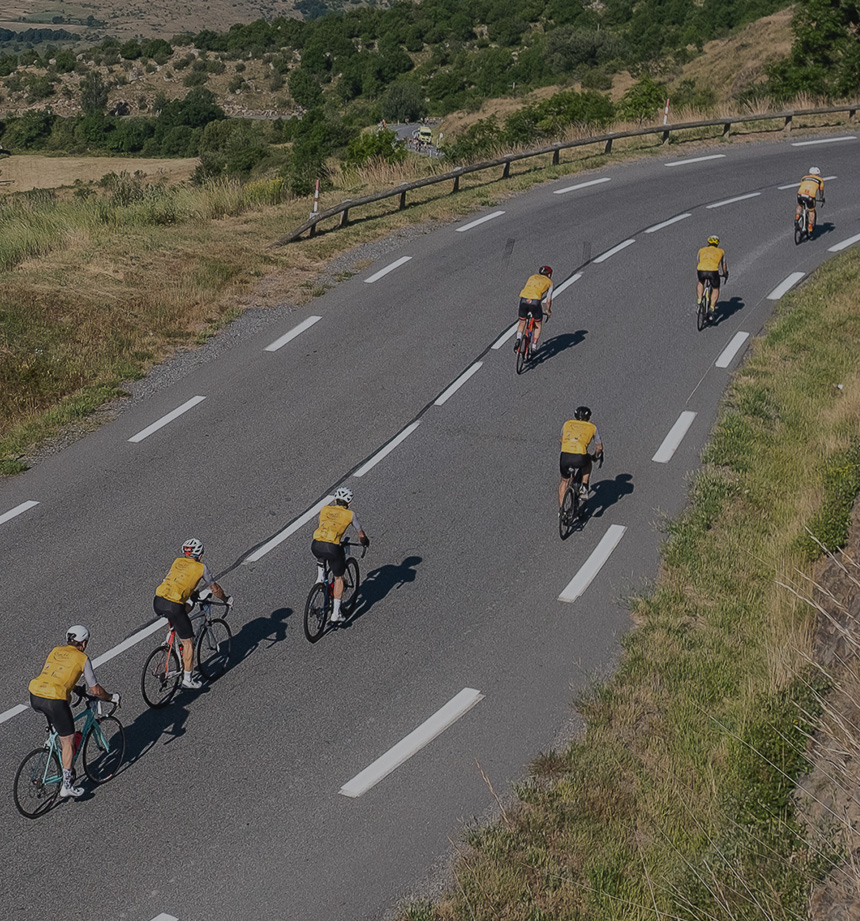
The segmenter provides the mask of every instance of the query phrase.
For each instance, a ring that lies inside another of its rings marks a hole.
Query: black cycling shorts
[[[697,273],[699,282],[704,284],[704,282],[710,280],[713,290],[720,290],[721,280],[721,276],[719,271],[705,271],[699,270]]]
[[[797,195],[797,201],[799,206],[803,206],[805,204],[809,210],[814,211],[816,206],[816,198],[811,196]]]
[[[153,603],[153,607],[156,614],[161,617],[165,617],[173,628],[180,639],[185,640],[194,639],[194,630],[184,604],[171,601],[160,596],[156,596]]]
[[[542,303],[540,300],[521,298],[519,306],[518,315],[519,319],[527,319],[529,313],[531,313],[537,322],[541,322],[543,315]]]
[[[64,700],[43,698],[30,693],[30,705],[32,709],[45,715],[51,725],[61,737],[74,735],[74,719],[70,704]]]
[[[327,561],[334,577],[338,578],[344,575],[346,567],[346,556],[344,548],[341,544],[336,544],[326,541],[320,541],[315,539],[312,542],[311,548],[312,552],[318,559]]]
[[[589,454],[578,454],[566,452],[561,452],[559,465],[562,478],[567,480],[570,476],[570,468],[577,469],[583,468],[583,473],[589,473],[591,468],[591,458]]]

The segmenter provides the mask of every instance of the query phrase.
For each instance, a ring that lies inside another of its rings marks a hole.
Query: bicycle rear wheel
[[[327,616],[326,591],[324,583],[318,583],[311,589],[306,602],[304,616],[304,630],[306,637],[311,643],[315,643],[322,635],[325,630]]]
[[[197,666],[202,675],[210,681],[215,680],[223,674],[227,667],[230,659],[231,649],[232,632],[226,621],[216,617],[203,629],[197,643]]]
[[[54,803],[59,793],[62,781],[62,772],[60,762],[56,752],[41,747],[30,752],[21,763],[15,775],[13,790],[16,809],[27,818],[37,818],[49,810]]]
[[[576,509],[576,499],[572,487],[568,486],[564,494],[559,512],[559,533],[562,540],[566,540],[571,531],[571,523],[575,519]]]
[[[83,754],[83,767],[90,780],[98,784],[106,783],[114,776],[122,762],[125,749],[125,741],[124,730],[119,720],[112,716],[105,716],[98,719],[89,732],[84,743]]]
[[[517,374],[522,374],[526,364],[530,347],[530,337],[526,334],[524,334],[521,340],[516,359],[516,368]]]
[[[170,701],[178,688],[182,674],[182,667],[175,647],[163,645],[152,651],[146,661],[141,678],[141,688],[144,699],[149,706],[156,709],[166,706]]]
[[[708,291],[706,289],[699,301],[697,309],[697,330],[702,331],[707,324],[707,318],[710,296]]]
[[[798,245],[802,242],[804,238],[805,220],[802,214],[801,217],[795,219],[794,232],[794,240],[796,245]]]
[[[347,559],[345,572],[343,578],[342,611],[347,618],[352,614],[357,598],[360,582],[360,572],[358,563],[355,558],[351,557]]]

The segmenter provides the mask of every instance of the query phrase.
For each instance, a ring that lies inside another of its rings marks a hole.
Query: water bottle
[[[74,736],[73,751],[73,755],[76,754],[82,739],[82,731],[75,731]]]

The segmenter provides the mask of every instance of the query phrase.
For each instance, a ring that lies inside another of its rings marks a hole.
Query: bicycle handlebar
[[[75,686],[72,691],[76,695],[77,699],[71,706],[76,706],[86,699],[89,704],[95,702],[100,705],[98,711],[99,715],[113,715],[120,704],[111,700],[106,700],[91,694],[82,686]],[[111,708],[105,712],[102,712],[101,705]]]

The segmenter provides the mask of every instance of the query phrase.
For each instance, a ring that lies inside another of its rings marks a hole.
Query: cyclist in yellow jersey
[[[75,787],[72,769],[75,736],[74,719],[70,704],[71,693],[82,676],[92,695],[104,700],[120,704],[120,694],[110,694],[97,682],[92,664],[85,652],[90,637],[87,627],[76,625],[68,628],[66,632],[66,644],[54,648],[48,656],[41,673],[29,683],[30,704],[33,710],[43,713],[60,738],[63,778],[59,795],[63,797],[79,797],[84,793],[83,787]]]
[[[311,548],[318,561],[328,561],[334,580],[333,595],[334,599],[331,623],[343,623],[345,619],[341,613],[341,607],[343,591],[343,578],[346,568],[346,556],[342,541],[348,527],[353,526],[358,533],[361,544],[367,548],[371,542],[359,523],[354,513],[348,508],[353,499],[353,491],[347,487],[339,487],[334,494],[334,504],[323,507],[320,513],[319,525],[314,533]],[[318,581],[322,582],[324,577],[323,564],[318,562]]]
[[[824,193],[824,181],[821,177],[821,172],[819,168],[813,166],[803,178],[797,192],[797,203],[795,217],[796,222],[800,217],[803,204],[807,205],[809,216],[809,223],[808,230],[811,235],[816,223],[816,199],[820,200],[821,204],[825,204]]]
[[[710,313],[714,312],[719,296],[721,273],[728,281],[728,269],[724,250],[719,247],[720,240],[718,236],[713,235],[708,238],[708,245],[701,248],[698,252],[697,275],[698,279],[696,304],[697,308],[703,294],[705,281],[709,279],[711,283],[710,308]]]
[[[600,434],[595,424],[590,421],[592,413],[588,406],[580,406],[575,410],[574,418],[564,424],[561,439],[561,452],[559,465],[561,476],[561,482],[559,486],[559,505],[560,509],[573,470],[583,468],[581,493],[582,498],[587,498],[589,494],[588,487],[593,459],[599,459],[602,465],[604,448]]]
[[[182,548],[183,556],[176,558],[165,578],[156,590],[153,607],[156,614],[167,619],[176,632],[180,640],[184,672],[181,687],[198,690],[203,684],[192,675],[192,658],[194,643],[194,632],[186,605],[202,580],[217,598],[232,605],[233,597],[227,597],[220,586],[212,577],[207,566],[199,560],[204,551],[204,545],[200,540],[193,538],[185,542]]]
[[[514,346],[514,351],[518,351],[529,313],[535,318],[534,336],[530,348],[533,355],[537,352],[542,323],[544,308],[548,319],[551,315],[551,307],[553,286],[551,281],[552,267],[545,265],[540,268],[538,273],[530,276],[520,294],[520,300],[518,314],[519,319]]]

